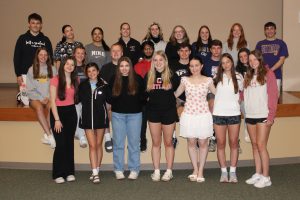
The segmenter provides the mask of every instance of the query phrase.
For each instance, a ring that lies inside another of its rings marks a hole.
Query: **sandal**
[[[197,180],[197,175],[196,174],[192,174],[188,176],[188,179],[192,182],[198,181]]]
[[[94,175],[93,177],[93,181],[91,181],[95,184],[100,183],[100,180],[99,175]]]
[[[205,178],[203,177],[197,177],[196,181],[199,183],[205,182]]]

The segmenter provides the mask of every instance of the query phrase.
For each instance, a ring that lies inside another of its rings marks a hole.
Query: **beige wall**
[[[284,90],[289,91],[300,91],[300,78],[299,80],[300,72],[300,64],[299,60],[300,50],[299,51],[300,45],[300,37],[299,39],[300,33],[300,0],[284,0],[283,3],[283,40],[287,43],[289,51],[289,57],[286,61],[284,68],[284,82],[283,87],[284,85]]]
[[[42,134],[42,130],[37,122],[0,122],[1,131],[0,134],[0,162],[13,162],[36,163],[52,163],[52,158],[53,150],[51,150],[49,146],[43,145],[40,141]],[[295,134],[299,123],[300,117],[295,117],[291,118],[277,118],[275,123],[272,128],[268,146],[271,159],[276,158],[299,157],[300,153],[299,143],[300,139],[300,134]],[[190,162],[187,151],[186,144],[186,140],[182,138],[179,138],[179,144],[175,154],[175,163],[188,163]],[[79,147],[77,140],[75,146],[75,162],[78,164],[89,164],[88,150],[87,148],[83,149]],[[245,143],[243,138],[244,134],[240,131],[241,145],[243,152],[239,157],[239,161],[246,160],[252,160],[252,152],[250,143]],[[145,153],[141,154],[141,160],[142,164],[152,164],[150,151],[151,143],[151,138],[149,132],[147,133],[149,150]],[[103,164],[112,164],[112,154],[104,153]],[[207,161],[217,161],[216,153],[209,153]],[[162,163],[165,163],[164,154],[162,154]],[[227,148],[227,155],[229,158],[229,153]],[[176,130],[180,130],[178,126]]]
[[[77,0],[67,1],[55,0],[49,1],[25,0],[27,1],[11,0],[0,0],[0,14],[1,34],[0,43],[2,47],[0,50],[0,83],[11,83],[15,82],[15,78],[12,61],[14,47],[16,40],[19,35],[27,30],[27,16],[34,11],[42,15],[44,23],[43,31],[50,39],[55,46],[61,37],[61,28],[63,24],[70,24],[74,27],[76,39],[86,44],[90,41],[90,31],[95,26],[100,26],[104,29],[106,42],[110,44],[116,41],[119,36],[119,24],[125,21],[130,22],[132,29],[132,36],[140,41],[145,34],[148,25],[154,21],[159,22],[162,26],[165,37],[165,40],[169,38],[171,30],[175,25],[180,24],[185,26],[190,37],[191,41],[195,41],[199,27],[206,23],[211,29],[213,37],[223,41],[227,38],[230,27],[234,22],[239,22],[244,26],[246,37],[250,44],[250,48],[254,48],[257,41],[264,38],[263,30],[263,26],[266,21],[274,21],[278,26],[278,32],[279,38],[282,34],[282,0],[228,0],[224,1],[216,0],[190,0],[186,1],[178,0],[167,1],[155,0],[148,1],[144,0],[128,0],[125,5],[124,1],[113,1],[95,0],[81,1]]]

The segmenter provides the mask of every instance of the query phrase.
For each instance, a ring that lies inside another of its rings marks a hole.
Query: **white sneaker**
[[[87,141],[85,137],[83,135],[79,140],[79,144],[81,148],[86,148],[87,146]]]
[[[43,135],[43,138],[41,138],[41,141],[43,144],[50,145],[50,140],[49,142],[48,136],[45,132]]]
[[[160,172],[158,172],[154,171],[151,175],[151,176],[152,181],[156,181],[154,182],[160,181]]]
[[[257,173],[253,174],[255,175],[251,175],[253,176],[245,181],[247,184],[255,184],[256,183],[261,179],[262,175]]]
[[[56,182],[54,183],[60,184],[65,182],[64,178],[63,177],[59,177],[54,180]]]
[[[128,179],[132,180],[136,180],[138,177],[138,173],[135,171],[131,171],[128,177]]]
[[[124,173],[121,171],[115,171],[115,175],[117,180],[120,180],[125,179]]]
[[[162,177],[161,180],[164,181],[169,181],[173,178],[172,171],[166,171]]]
[[[66,179],[68,182],[72,182],[76,180],[74,175],[70,175],[69,176],[68,175]]]
[[[56,145],[56,142],[54,138],[53,134],[50,135],[46,137],[48,137],[48,140],[52,149],[55,149]]]
[[[257,188],[262,188],[267,187],[272,185],[272,183],[270,179],[270,177],[261,176],[260,180],[253,185]]]

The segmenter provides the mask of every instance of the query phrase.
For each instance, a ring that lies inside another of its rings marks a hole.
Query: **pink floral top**
[[[198,84],[193,84],[188,81],[188,77],[182,77],[181,81],[184,85],[185,86],[185,90],[186,100],[183,113],[184,112],[188,114],[195,115],[202,114],[210,112],[209,109],[207,100],[207,96],[209,89],[209,85],[213,82],[212,78],[208,77],[206,81],[202,83]]]

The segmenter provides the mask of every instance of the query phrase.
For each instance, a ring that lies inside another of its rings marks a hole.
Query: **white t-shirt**
[[[235,95],[234,88],[232,78],[228,78],[226,74],[224,72],[223,74],[223,82],[219,82],[216,87],[216,91],[215,98],[214,102],[213,115],[220,116],[236,116],[241,114],[240,107],[240,102],[239,104],[240,95],[238,91]],[[237,83],[238,81],[238,87],[239,91],[243,91],[243,76],[238,73],[236,73]]]

